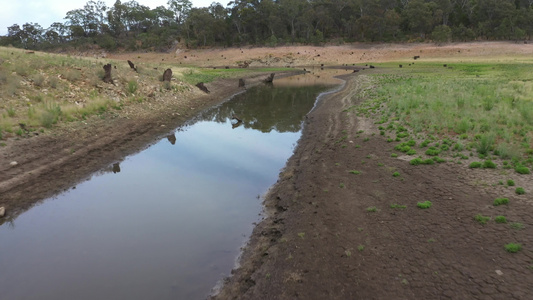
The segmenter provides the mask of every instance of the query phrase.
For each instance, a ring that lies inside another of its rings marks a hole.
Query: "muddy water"
[[[0,226],[0,299],[204,299],[219,280],[230,273],[240,249],[253,228],[253,223],[260,219],[261,197],[276,180],[280,170],[290,156],[299,138],[303,119],[312,108],[318,94],[331,88],[335,81],[322,81],[314,73],[278,80],[273,85],[255,87],[218,106],[203,112],[196,119],[142,152],[124,159],[94,175],[87,181],[52,199],[47,199],[12,222]],[[234,115],[243,121],[231,120]]]

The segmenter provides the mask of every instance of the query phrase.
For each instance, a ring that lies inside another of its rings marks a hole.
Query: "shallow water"
[[[317,75],[307,74],[298,77],[276,80],[275,84],[255,87],[214,108],[205,111],[187,125],[145,150],[103,170],[67,192],[46,200],[18,217],[14,222],[0,226],[0,299],[201,299],[206,297],[218,281],[229,274],[243,244],[253,228],[253,223],[260,219],[261,197],[276,180],[301,135],[301,125],[305,116],[312,108],[319,93],[332,88],[332,81],[325,84],[297,84]],[[243,120],[239,123],[231,119],[233,115]]]

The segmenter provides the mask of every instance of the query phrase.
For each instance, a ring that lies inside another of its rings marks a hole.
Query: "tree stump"
[[[245,85],[245,80],[241,78],[240,80],[239,78],[239,85],[237,86],[241,87],[244,87]]]
[[[205,83],[201,82],[197,84],[196,83],[196,87],[197,87],[201,90],[206,93],[210,93],[210,92],[204,84]]]
[[[263,81],[266,83],[272,83],[275,75],[275,73],[271,73],[269,77]]]
[[[164,71],[163,77],[163,81],[170,82],[172,78],[172,70],[169,68]]]
[[[105,83],[109,83],[114,84],[113,80],[111,76],[111,72],[112,68],[111,64],[107,64],[103,66],[104,70],[105,70],[105,74],[103,80]]]

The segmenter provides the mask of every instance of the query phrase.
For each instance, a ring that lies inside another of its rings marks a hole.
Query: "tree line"
[[[96,44],[110,51],[119,47],[129,50],[149,49],[159,51],[167,50],[179,41],[189,47],[260,45],[272,46],[297,43],[306,44],[357,42],[392,42],[433,41],[437,42],[483,40],[515,40],[530,39],[533,29],[533,0],[235,0],[228,3],[226,7],[214,1],[209,7],[193,8],[190,0],[169,0],[166,5],[152,9],[133,0],[123,3],[118,0],[109,8],[104,2],[91,0],[82,8],[68,11],[63,22],[56,22],[46,29],[35,23],[17,24],[8,27],[8,35],[0,37],[0,45],[9,45],[29,49],[51,49],[68,45],[75,47]]]

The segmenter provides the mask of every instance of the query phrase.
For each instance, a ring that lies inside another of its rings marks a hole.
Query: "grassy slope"
[[[358,110],[358,114],[372,115],[380,125],[383,134],[391,141],[403,142],[394,149],[413,155],[413,158],[423,153],[422,161],[429,156],[439,155],[457,158],[457,162],[472,156],[487,160],[501,158],[504,168],[530,167],[533,161],[531,141],[533,136],[533,75],[530,71],[533,64],[533,60],[516,62],[510,57],[508,61],[460,62],[449,64],[445,67],[443,62],[417,62],[410,66],[405,62],[400,69],[397,63],[376,64],[381,67],[388,67],[387,74],[372,75],[375,87],[371,92],[370,99],[363,108]],[[486,167],[492,166],[487,162]]]
[[[0,48],[0,140],[12,135],[25,136],[28,132],[52,128],[57,122],[70,122],[84,120],[92,116],[106,113],[119,114],[122,109],[142,103],[176,96],[180,97],[194,89],[193,85],[199,82],[210,82],[220,78],[244,77],[254,72],[263,72],[276,71],[281,69],[201,69],[193,67],[184,67],[174,64],[136,63],[138,73],[131,70],[126,62],[103,59],[84,58],[35,52],[30,54],[20,49]],[[115,85],[102,83],[104,73],[102,65],[110,63],[117,67],[111,70]],[[160,81],[165,68],[171,68],[176,79],[169,84]]]

